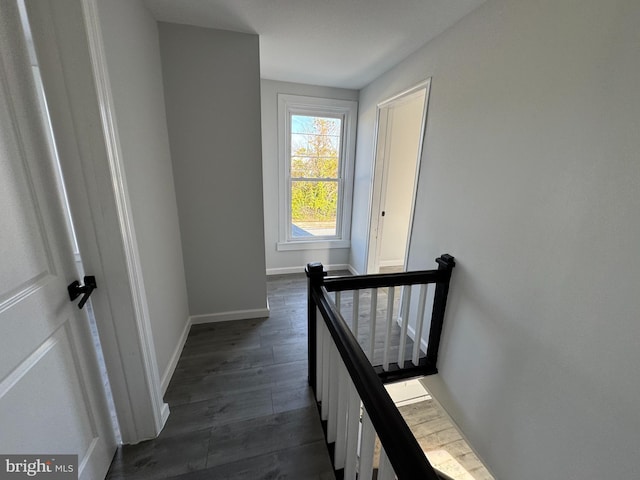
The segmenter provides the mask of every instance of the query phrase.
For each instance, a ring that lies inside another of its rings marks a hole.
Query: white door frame
[[[371,194],[369,224],[366,250],[365,255],[365,273],[370,273],[378,269],[377,258],[380,245],[378,233],[380,218],[380,209],[383,202],[386,188],[383,184],[386,178],[385,172],[388,168],[388,158],[386,140],[386,135],[382,139],[379,133],[383,128],[386,132],[387,116],[383,111],[392,105],[421,90],[425,89],[425,95],[418,148],[415,179],[413,187],[413,194],[411,206],[409,229],[405,251],[404,270],[406,268],[409,256],[414,219],[417,188],[420,172],[424,140],[426,133],[427,117],[431,80],[431,76],[425,80],[381,102],[377,106],[374,146],[375,155],[374,160],[373,188]]]
[[[85,271],[96,276],[98,287],[91,299],[101,340],[123,443],[135,443],[158,436],[169,414],[168,404],[163,403],[162,393],[136,239],[113,106],[97,10],[96,0],[25,0],[33,35],[62,169],[70,202],[70,206]]]

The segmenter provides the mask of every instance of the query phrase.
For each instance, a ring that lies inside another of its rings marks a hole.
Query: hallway
[[[333,472],[311,390],[307,385],[306,278],[303,274],[268,277],[268,292],[271,318],[193,325],[165,398],[172,411],[166,426],[157,439],[119,448],[108,475],[109,480],[175,479],[186,480],[215,479],[241,479],[252,480],[282,478],[303,479],[334,479]]]

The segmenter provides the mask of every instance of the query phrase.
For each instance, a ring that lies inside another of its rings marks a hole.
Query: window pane
[[[322,128],[327,129],[322,133],[326,133],[334,135],[340,135],[342,118],[323,117],[303,115],[295,115],[291,115],[291,134],[298,133],[316,134],[321,133],[317,127],[322,124]]]
[[[292,238],[299,238],[319,236],[336,236],[337,226],[338,181],[301,181],[291,180],[291,214],[292,218],[291,233]]]
[[[338,118],[332,118],[296,115],[291,115],[291,177],[296,178],[338,178],[339,166],[341,131],[342,120]]]
[[[324,157],[300,155],[296,155],[291,157],[291,178],[325,178],[338,179],[338,157]]]

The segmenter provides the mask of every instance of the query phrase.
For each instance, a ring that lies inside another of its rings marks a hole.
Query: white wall
[[[287,273],[294,271],[302,271],[308,262],[321,262],[325,265],[348,265],[349,249],[331,249],[288,251],[276,251],[276,245],[278,238],[278,191],[279,185],[277,111],[277,94],[288,94],[337,99],[342,100],[358,100],[358,92],[354,90],[343,89],[282,82],[262,79],[261,84],[262,114],[262,144],[264,187],[264,217],[266,266],[268,274]]]
[[[157,25],[155,21],[138,0],[111,0],[98,3],[109,77],[115,106],[115,113],[138,243],[140,258],[160,376],[165,386],[174,368],[189,314],[172,167],[168,141]]]
[[[491,0],[361,91],[354,219],[354,232],[365,226],[377,102],[432,75],[429,115],[409,268],[434,268],[433,259],[446,251],[456,257],[439,367],[440,375],[429,380],[434,394],[442,401],[498,478],[511,480],[599,478],[639,478],[640,417],[638,413],[640,353],[639,342],[640,282],[640,135],[640,55],[640,3],[634,0],[577,0],[522,2]],[[354,244],[353,262],[363,265]]]
[[[168,126],[182,241],[190,313],[197,321],[267,315],[261,156],[259,54],[258,36],[168,23],[159,23],[161,52]]]

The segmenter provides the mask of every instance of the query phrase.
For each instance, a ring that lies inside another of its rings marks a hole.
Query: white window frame
[[[279,167],[279,240],[276,246],[278,251],[335,248],[350,248],[350,233],[356,130],[357,102],[352,101],[282,94],[278,94],[278,145]],[[290,173],[291,141],[291,115],[322,116],[342,119],[342,132],[338,175],[339,193],[335,236],[305,237],[291,237],[291,177]]]

